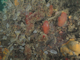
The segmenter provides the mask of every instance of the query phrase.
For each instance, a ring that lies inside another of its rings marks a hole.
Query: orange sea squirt
[[[48,21],[44,21],[43,26],[42,27],[45,34],[48,34],[49,30],[49,22]]]
[[[58,19],[58,26],[62,27],[65,23],[67,19],[67,14],[64,12],[62,12],[60,17]]]

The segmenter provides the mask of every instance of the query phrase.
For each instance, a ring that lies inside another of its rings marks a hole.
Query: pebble
[[[29,11],[31,9],[31,5],[29,4],[26,9],[26,11]]]
[[[5,36],[4,35],[2,39],[6,40],[8,38]]]
[[[23,53],[25,51],[21,50],[19,51]]]
[[[14,46],[10,47],[10,51],[11,51],[15,48],[13,47]]]
[[[38,47],[38,44],[36,44],[36,47]]]
[[[29,42],[30,41],[30,37],[28,37]]]
[[[37,33],[37,30],[34,30],[33,33]]]
[[[22,21],[21,23],[21,27],[25,27],[24,23]]]
[[[46,54],[48,54],[48,52],[46,51],[43,52]]]
[[[21,37],[23,40],[25,38],[25,34],[22,34]]]
[[[16,34],[19,35],[21,31],[15,31]]]
[[[23,50],[25,48],[21,46],[19,48]]]
[[[10,3],[8,3],[8,9],[12,7],[12,4]]]
[[[1,44],[0,47],[3,47]]]
[[[9,24],[7,23],[6,27],[9,28]]]
[[[12,58],[9,59],[12,60]]]
[[[2,48],[2,51],[4,51],[4,48]]]
[[[20,15],[20,11],[18,11],[17,14],[18,17]]]
[[[3,17],[3,21],[4,21],[8,18],[7,17],[5,14]]]
[[[55,54],[57,54],[57,51],[53,50],[50,50],[50,53]]]
[[[47,3],[46,6],[49,7],[50,5],[50,3]]]
[[[45,0],[42,0],[42,3],[45,3]]]
[[[21,41],[25,39],[25,34],[23,34],[21,35],[19,40]]]
[[[5,7],[3,10],[4,13],[7,13],[7,9]]]
[[[11,43],[8,43],[9,46]]]
[[[16,40],[12,38],[10,41],[13,42]]]
[[[21,45],[24,46],[26,44],[24,43]]]
[[[17,20],[18,17],[15,15],[14,14],[13,20]]]
[[[34,55],[37,55],[35,52]]]
[[[57,43],[56,36],[54,39],[54,44],[56,44]]]
[[[5,34],[8,36],[9,36],[9,34]]]
[[[0,32],[3,32],[2,28],[1,30],[0,28]]]
[[[74,18],[75,20],[79,20],[77,16],[74,16]]]
[[[80,22],[78,22],[78,25],[80,25]]]
[[[20,40],[19,38],[20,42],[24,39],[20,38]]]
[[[36,2],[34,1],[36,0],[32,0],[32,3]]]

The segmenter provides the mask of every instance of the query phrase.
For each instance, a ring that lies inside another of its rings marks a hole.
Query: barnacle
[[[71,55],[77,55],[77,57],[80,53],[80,43],[79,42],[74,40],[75,39],[70,39],[67,43],[63,44],[61,48],[60,49],[61,53],[64,55],[68,54]]]

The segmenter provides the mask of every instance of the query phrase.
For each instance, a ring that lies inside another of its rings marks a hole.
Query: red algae
[[[48,21],[46,21],[44,22],[42,27],[45,34],[48,34],[49,30],[49,25]]]
[[[60,17],[58,19],[58,26],[62,27],[65,23],[67,19],[67,14],[64,12],[62,12]]]
[[[33,13],[31,11],[28,16],[27,14],[26,16],[26,20],[25,18],[26,24],[29,24],[31,19],[31,18],[28,17]]]
[[[43,35],[43,38],[45,38],[45,35]]]

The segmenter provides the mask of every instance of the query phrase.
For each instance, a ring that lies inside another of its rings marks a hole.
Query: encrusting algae
[[[78,56],[80,53],[80,43],[79,42],[72,39],[70,39],[67,43],[63,44],[61,48],[60,49],[61,53],[64,55],[69,54],[70,55],[74,55]]]
[[[16,6],[20,5],[19,4],[18,0],[14,0],[15,7]]]

